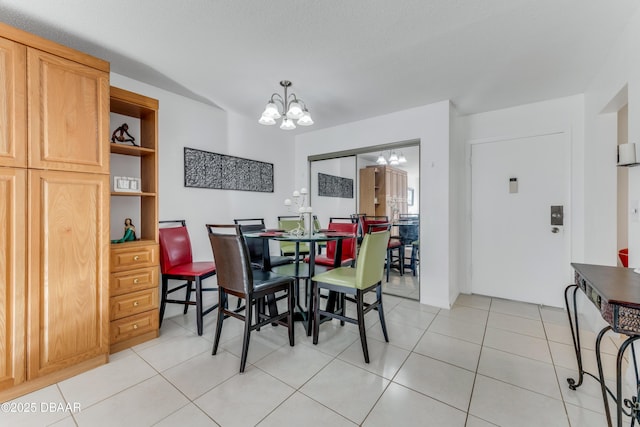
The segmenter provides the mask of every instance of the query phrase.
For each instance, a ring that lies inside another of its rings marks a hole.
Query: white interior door
[[[564,133],[477,144],[471,146],[472,164],[472,293],[528,302],[556,306],[563,306],[563,289],[570,281],[569,210],[570,173],[568,159],[568,137]],[[563,206],[564,225],[551,225],[551,206]],[[514,178],[517,182],[515,192],[510,181]]]

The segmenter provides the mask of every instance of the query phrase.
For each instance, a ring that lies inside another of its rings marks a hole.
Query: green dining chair
[[[284,217],[280,216],[278,219],[278,228],[287,232],[295,229],[301,226],[304,230],[304,221],[298,217]],[[291,256],[295,255],[296,242],[289,242],[279,241],[281,256]],[[299,257],[303,258],[305,255],[309,254],[309,243],[299,243]]]
[[[365,362],[369,364],[369,358],[364,317],[371,309],[377,309],[385,341],[389,342],[384,315],[382,297],[382,279],[384,275],[385,261],[390,234],[389,230],[366,234],[363,238],[355,268],[347,267],[341,267],[316,275],[312,278],[313,284],[313,298],[312,307],[314,315],[313,330],[313,343],[317,344],[318,340],[320,321],[322,317],[338,319],[342,322],[348,322],[358,325]],[[338,310],[329,309],[321,310],[320,305],[320,289],[326,289],[339,295]],[[356,303],[356,318],[346,317],[346,295],[354,296]],[[371,303],[364,303],[365,294],[376,291],[376,300]]]

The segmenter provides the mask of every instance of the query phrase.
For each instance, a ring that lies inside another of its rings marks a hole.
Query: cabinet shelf
[[[122,120],[134,119],[135,126],[130,128],[137,141],[138,146],[110,142],[112,180],[117,175],[140,177],[139,189],[144,191],[130,192],[111,191],[111,222],[112,230],[122,230],[122,218],[130,218],[136,227],[136,235],[140,240],[110,244],[111,283],[112,289],[110,301],[112,315],[110,329],[110,351],[115,352],[127,348],[158,336],[158,294],[159,284],[158,223],[158,152],[157,135],[158,101],[145,96],[111,86],[110,99],[110,112],[124,117],[117,117],[118,123]],[[148,302],[132,310],[126,308],[122,309],[121,305],[138,298]],[[112,236],[112,240],[118,240],[117,236]]]
[[[145,246],[152,245],[156,243],[154,240],[146,239],[138,239],[138,240],[119,243],[111,243],[111,248],[124,248],[141,246]]]
[[[122,144],[114,143],[110,143],[110,152],[115,154],[119,154],[135,156],[142,157],[155,154],[156,151],[153,149],[137,146],[130,146]]]
[[[111,192],[111,196],[115,196],[136,197],[154,197],[158,194],[154,193],[146,192]]]

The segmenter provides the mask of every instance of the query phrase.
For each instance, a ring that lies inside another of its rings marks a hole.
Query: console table
[[[585,374],[591,376],[600,383],[608,426],[612,426],[611,415],[607,396],[610,395],[616,403],[617,426],[622,427],[622,414],[631,417],[631,425],[635,420],[640,422],[640,404],[637,400],[638,393],[630,399],[622,399],[622,362],[625,351],[631,344],[631,351],[636,380],[636,391],[640,390],[640,383],[633,342],[640,338],[640,275],[628,268],[572,263],[575,273],[575,284],[569,285],[565,290],[565,300],[578,366],[578,380],[567,378],[570,389],[574,390],[581,385]],[[598,333],[596,341],[596,352],[598,376],[583,370],[576,300],[578,288],[582,290],[589,300],[595,305],[608,325]],[[617,352],[616,375],[616,390],[615,394],[606,386],[603,372],[601,350],[601,341],[608,331],[624,334],[628,337],[622,344]],[[572,307],[569,306],[572,299]]]

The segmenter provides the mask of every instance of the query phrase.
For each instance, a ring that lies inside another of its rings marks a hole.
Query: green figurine
[[[124,222],[125,227],[124,228],[124,234],[122,238],[117,240],[111,240],[111,243],[121,243],[129,241],[136,241],[135,227],[132,222],[131,218],[126,218]]]

